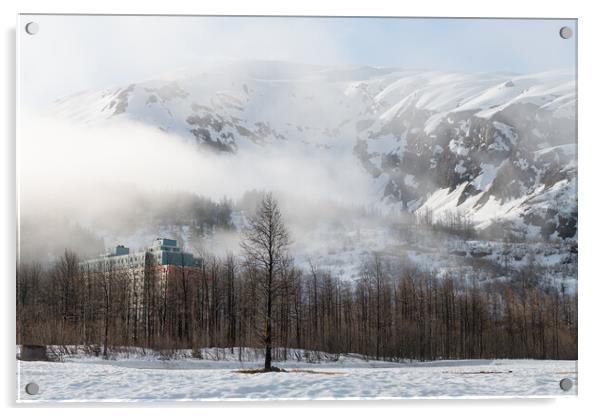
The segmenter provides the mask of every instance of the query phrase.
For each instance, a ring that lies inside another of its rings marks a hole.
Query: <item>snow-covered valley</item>
[[[460,19],[227,16],[89,16],[35,15],[41,34],[32,37],[30,15],[21,19],[26,33],[18,38],[17,132],[17,246],[15,300],[16,358],[12,384],[19,404],[55,406],[63,402],[172,402],[292,400],[388,400],[445,398],[576,397],[578,393],[579,325],[578,256],[577,21],[569,19]]]

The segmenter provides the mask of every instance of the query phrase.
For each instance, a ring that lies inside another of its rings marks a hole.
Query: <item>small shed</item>
[[[25,344],[21,346],[20,359],[24,361],[50,361],[47,353],[47,347],[44,345],[35,345]]]

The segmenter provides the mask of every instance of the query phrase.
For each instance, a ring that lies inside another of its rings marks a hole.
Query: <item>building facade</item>
[[[183,301],[179,295],[182,286],[195,287],[202,275],[202,259],[181,250],[176,240],[165,238],[157,238],[152,245],[138,252],[130,252],[129,248],[119,244],[110,252],[97,258],[81,262],[80,266],[84,275],[101,285],[111,285],[121,291],[121,295],[128,306],[128,312],[125,318],[132,329],[132,342],[143,338],[149,340],[164,333],[163,329],[169,316],[169,310],[178,308],[178,303]]]

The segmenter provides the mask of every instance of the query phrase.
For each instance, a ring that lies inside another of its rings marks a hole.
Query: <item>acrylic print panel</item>
[[[577,392],[577,291],[576,20],[506,19],[20,15],[18,31],[18,253],[16,334],[19,401],[103,401],[356,398],[572,396]]]

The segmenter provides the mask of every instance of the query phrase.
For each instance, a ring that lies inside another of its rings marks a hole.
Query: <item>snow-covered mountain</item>
[[[217,153],[236,154],[265,147],[280,146],[293,152],[347,154],[352,153],[373,181],[380,205],[389,209],[406,209],[421,214],[432,213],[435,218],[454,212],[465,213],[482,228],[502,225],[528,237],[576,238],[577,222],[576,89],[574,72],[558,71],[524,75],[502,73],[486,74],[469,74],[389,68],[353,67],[326,67],[277,62],[222,61],[163,77],[100,91],[83,92],[58,101],[54,111],[59,116],[82,123],[101,124],[109,120],[124,119],[155,127]]]

